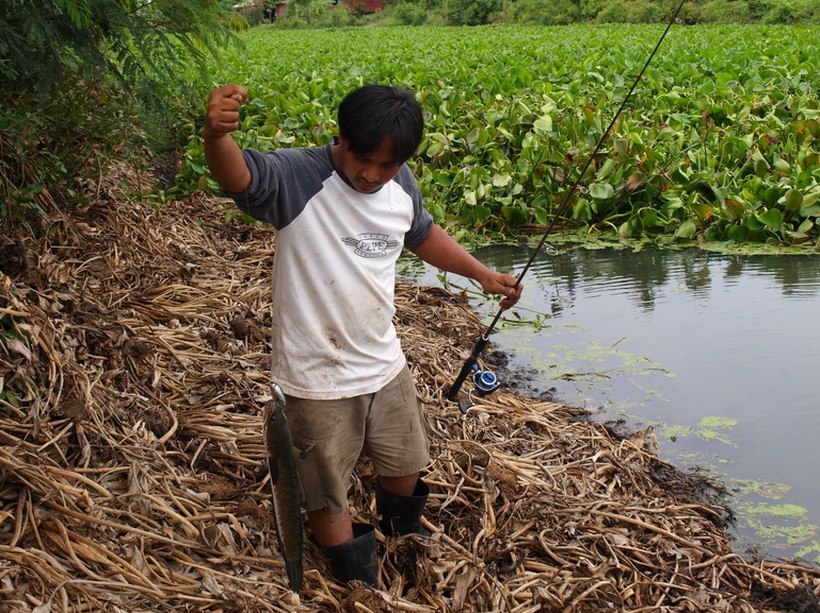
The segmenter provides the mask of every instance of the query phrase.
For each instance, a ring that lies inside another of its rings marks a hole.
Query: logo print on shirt
[[[373,233],[360,234],[355,238],[348,237],[341,239],[344,243],[354,248],[354,253],[361,257],[369,258],[382,257],[387,255],[387,251],[393,249],[399,245],[399,241],[390,240],[388,235]]]

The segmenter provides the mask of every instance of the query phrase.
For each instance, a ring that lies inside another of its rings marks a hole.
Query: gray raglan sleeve
[[[433,219],[429,212],[424,208],[422,196],[415,177],[410,169],[405,164],[398,174],[396,179],[402,187],[411,197],[413,204],[413,220],[410,228],[404,238],[404,244],[408,249],[413,250],[428,237],[433,225]]]
[[[316,151],[298,149],[263,152],[245,149],[242,153],[251,175],[251,182],[244,192],[228,193],[236,203],[239,209],[256,219],[272,224],[276,229],[282,229],[300,214],[306,204],[322,187],[322,173],[316,162],[317,158]]]

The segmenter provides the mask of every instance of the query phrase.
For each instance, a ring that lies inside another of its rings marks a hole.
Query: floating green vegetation
[[[713,416],[705,416],[699,421],[699,425],[705,428],[730,428],[737,425],[737,420],[729,417]]]
[[[673,378],[674,374],[649,358],[620,350],[618,347],[624,339],[621,338],[611,343],[606,343],[599,340],[594,340],[581,347],[573,346],[557,345],[555,349],[563,352],[560,361],[566,365],[573,362],[586,363],[616,363],[618,366],[587,372],[571,371],[567,368],[565,379],[598,378],[609,378],[616,374],[626,374],[639,375],[653,373],[658,373]]]
[[[748,480],[733,480],[732,483],[740,494],[747,496],[753,494],[773,500],[779,500],[788,495],[791,490],[791,486],[783,483]]]
[[[813,560],[815,564],[820,565],[820,541],[814,540],[807,545],[798,549],[796,555],[800,558],[808,560]]]
[[[812,525],[784,526],[772,525],[768,523],[761,523],[749,521],[750,525],[761,540],[772,543],[781,542],[785,542],[794,545],[805,541],[817,533],[817,527]]]
[[[654,425],[659,436],[673,442],[675,442],[680,439],[688,437],[695,429],[690,426],[672,425],[659,422],[652,425]]]
[[[817,540],[818,526],[807,522],[808,510],[801,505],[785,502],[774,503],[752,499],[758,497],[781,502],[790,492],[792,487],[783,483],[748,480],[730,480],[735,489],[733,505],[736,511],[739,522],[738,529],[754,534],[754,539],[771,547],[779,543],[802,546],[794,554],[801,558],[820,562],[820,544]]]
[[[716,416],[707,416],[700,420],[697,427],[697,436],[706,441],[717,441],[732,447],[738,447],[727,435],[724,431],[728,430],[737,425],[737,420],[733,418]]]
[[[820,243],[815,244],[807,243],[787,245],[778,243],[743,243],[721,242],[708,242],[704,241],[697,246],[703,250],[718,253],[732,255],[799,255],[814,254],[820,251]]]
[[[804,515],[808,512],[806,508],[795,504],[781,504],[773,505],[765,504],[759,504],[748,509],[747,512],[752,515],[767,515],[785,517],[799,517]]]
[[[708,245],[727,252],[742,244],[774,245],[809,251],[820,247],[820,180],[818,173],[817,27],[724,26],[683,28],[663,47],[590,166],[579,191],[570,190],[579,169],[627,94],[636,63],[643,60],[657,39],[657,28],[615,25],[550,28],[519,26],[465,27],[400,27],[296,31],[255,29],[243,35],[245,48],[225,55],[211,73],[215,82],[240,82],[249,88],[250,100],[242,109],[241,130],[234,135],[243,146],[263,149],[327,144],[335,132],[335,109],[345,93],[365,82],[389,82],[412,88],[426,112],[426,134],[412,163],[430,213],[462,240],[466,234],[537,232],[556,223],[556,231],[579,229],[608,248],[622,239],[639,239],[624,248],[640,249],[645,245]],[[192,132],[180,177],[180,187],[218,187],[206,173],[201,136]],[[373,55],[373,48],[390,49],[390,53]]]

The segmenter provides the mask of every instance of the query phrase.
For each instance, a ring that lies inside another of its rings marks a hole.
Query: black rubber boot
[[[386,491],[377,481],[375,490],[376,494],[377,512],[382,516],[379,523],[382,534],[389,535],[419,534],[425,536],[430,536],[430,532],[421,526],[421,516],[429,494],[429,487],[420,478],[417,482],[412,496],[399,496]]]
[[[322,547],[321,550],[328,562],[334,579],[341,584],[346,584],[353,581],[359,581],[375,587],[378,581],[378,564],[376,551],[375,530],[370,524],[354,523],[353,528],[354,538],[350,541],[331,547]]]

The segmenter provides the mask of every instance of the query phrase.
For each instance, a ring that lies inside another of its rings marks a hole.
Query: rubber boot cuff
[[[382,534],[389,535],[419,534],[425,536],[430,536],[430,532],[421,526],[421,518],[429,493],[429,486],[420,478],[417,482],[412,496],[401,496],[393,494],[384,489],[377,480],[375,489],[376,495],[377,511],[381,517],[379,524]]]
[[[376,549],[375,529],[370,524],[354,523],[353,527],[354,539],[336,546],[320,548],[327,560],[334,580],[343,585],[353,581],[359,581],[376,588],[378,581],[378,563]]]

